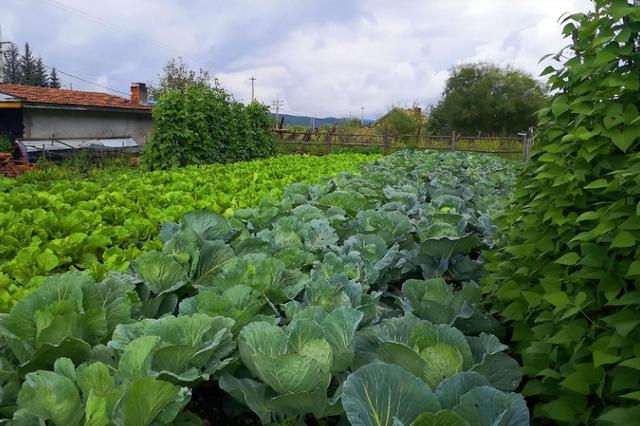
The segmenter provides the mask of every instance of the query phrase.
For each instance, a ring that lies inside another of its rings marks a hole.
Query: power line
[[[38,0],[40,1],[54,7],[96,23],[112,30],[123,32],[128,34],[138,39],[155,45],[172,53],[194,61],[203,65],[208,65],[195,58],[191,57],[185,52],[174,47],[157,41],[145,35],[105,20],[99,17],[88,13],[84,11],[65,4],[57,0]]]
[[[131,94],[115,89],[111,88],[107,86],[96,83],[89,80],[84,79],[75,75],[65,72],[61,70],[56,67],[52,67],[48,65],[44,66],[50,69],[55,68],[56,72],[65,76],[70,77],[88,84],[108,90],[112,92],[118,93],[127,96]]]
[[[272,101],[272,104],[275,109],[276,113],[276,128],[279,128],[279,112],[284,103],[284,100],[280,100],[279,98],[279,94],[277,94],[276,100]]]

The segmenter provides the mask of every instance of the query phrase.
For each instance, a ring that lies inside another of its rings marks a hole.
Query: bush
[[[150,168],[163,169],[194,164],[222,163],[271,156],[275,154],[275,141],[270,131],[268,111],[266,107],[256,103],[246,106],[236,101],[223,89],[197,85],[179,89],[172,89],[165,92],[160,98],[153,112],[154,127],[149,141],[144,150],[144,161]]]
[[[0,134],[0,152],[11,152],[14,150],[13,149],[9,136],[4,134]]]
[[[519,184],[513,209],[504,219],[508,244],[500,250],[490,266],[495,271],[488,285],[498,300],[494,310],[512,323],[515,348],[530,379],[522,392],[537,399],[534,416],[571,424],[637,424],[640,413],[640,296],[640,117],[638,113],[640,102],[640,56],[639,52],[640,8],[624,0],[597,0],[594,12],[568,16],[563,34],[573,39],[571,59],[558,69],[546,68],[555,95],[551,106],[540,111],[539,130],[533,160]]]

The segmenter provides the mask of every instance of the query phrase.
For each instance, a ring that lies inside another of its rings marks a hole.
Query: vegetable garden
[[[0,311],[5,311],[31,288],[40,283],[45,275],[72,267],[88,270],[99,279],[107,269],[124,270],[141,251],[162,247],[157,236],[160,225],[167,220],[178,220],[188,211],[205,208],[215,212],[229,214],[235,209],[255,206],[264,196],[279,197],[284,186],[294,182],[312,182],[344,170],[355,169],[360,162],[373,157],[354,154],[344,154],[325,157],[283,157],[224,165],[185,168],[168,171],[145,172],[138,170],[102,172],[88,178],[64,174],[57,176],[55,171],[25,176],[17,183],[8,179],[0,180],[0,204],[4,207],[0,215],[0,228],[4,231],[0,235]]]
[[[158,234],[164,246],[138,256],[125,272],[110,272],[100,280],[76,271],[50,277],[2,318],[1,337],[6,343],[2,367],[3,393],[2,408],[15,424],[98,424],[102,425],[199,424],[198,415],[210,421],[207,404],[198,404],[202,386],[213,382],[219,391],[210,395],[225,404],[223,424],[245,423],[312,424],[346,417],[352,424],[415,424],[454,421],[458,424],[527,424],[529,413],[523,398],[515,392],[522,377],[516,361],[505,353],[497,321],[482,311],[479,280],[484,274],[480,250],[491,247],[496,230],[490,219],[508,198],[515,173],[515,165],[499,158],[454,154],[400,152],[385,159],[362,165],[359,174],[345,172],[318,186],[296,183],[285,188],[280,198],[270,196],[251,208],[239,208],[226,216],[202,209],[186,214],[181,223],[166,222]]]
[[[0,340],[0,424],[121,426],[166,425],[415,426],[631,425],[640,424],[640,127],[640,7],[637,0],[595,0],[594,11],[565,16],[563,33],[572,41],[570,55],[560,53],[544,72],[554,93],[549,106],[541,110],[531,160],[525,165],[497,157],[457,152],[400,151],[386,157],[346,154],[317,157],[286,156],[225,165],[189,167],[164,171],[102,172],[75,180],[64,172],[25,175],[16,183],[0,179],[0,225],[4,231],[0,236]],[[162,167],[209,161],[185,151],[179,163],[172,160],[170,146],[180,138],[156,136]],[[258,132],[265,127],[257,104],[249,112],[234,104],[240,117]],[[228,133],[235,156],[243,152],[237,145],[247,133],[239,126]],[[228,98],[216,92],[200,99],[199,109]],[[168,128],[180,135],[180,122],[167,120]],[[203,126],[202,136],[218,130],[215,126]],[[211,146],[218,149],[222,138],[210,137]],[[256,157],[266,156],[256,142]],[[197,137],[188,132],[197,151]],[[184,100],[175,92],[176,106]]]

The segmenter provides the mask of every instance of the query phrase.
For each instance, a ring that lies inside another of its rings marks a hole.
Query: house
[[[130,99],[103,93],[8,84],[0,84],[0,134],[8,134],[12,140],[22,142],[30,152],[41,150],[58,150],[78,148],[90,146],[119,147],[144,145],[152,128],[152,105],[148,102],[146,86],[142,83],[132,83]]]

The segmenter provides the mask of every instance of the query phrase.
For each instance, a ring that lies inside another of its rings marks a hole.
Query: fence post
[[[454,130],[452,130],[450,144],[450,149],[453,150],[456,148],[456,142],[457,138],[456,131]]]
[[[390,137],[388,132],[385,132],[383,136],[383,153],[385,156],[388,155],[390,146]]]
[[[331,153],[332,145],[332,139],[335,128],[330,131],[327,131],[325,135],[325,151],[326,155]]]
[[[523,159],[525,163],[529,161],[532,147],[533,139],[531,132],[527,132],[523,137]]]

